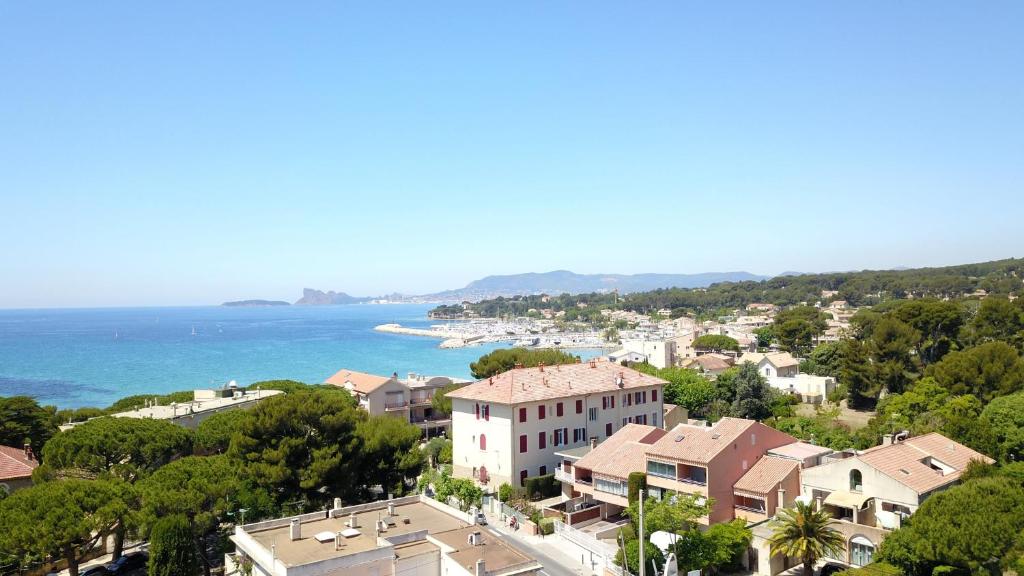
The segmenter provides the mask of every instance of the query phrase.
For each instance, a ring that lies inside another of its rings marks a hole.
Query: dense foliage
[[[176,514],[159,519],[155,524],[150,537],[149,551],[148,576],[192,576],[198,573],[198,565],[188,520],[183,516]]]
[[[534,367],[540,365],[570,364],[579,362],[579,357],[556,349],[539,349],[510,348],[506,349],[499,349],[480,357],[477,361],[470,364],[471,374],[478,379],[484,379],[512,369],[517,365],[524,367]]]
[[[800,561],[803,566],[803,574],[812,574],[814,565],[818,559],[838,553],[844,548],[845,539],[841,532],[830,526],[832,519],[830,514],[824,510],[815,510],[813,504],[796,502],[795,507],[781,510],[773,526],[773,531],[769,541],[770,548],[773,554],[783,554]]]

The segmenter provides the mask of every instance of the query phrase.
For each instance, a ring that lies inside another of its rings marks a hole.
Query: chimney
[[[477,546],[482,544],[482,536],[480,531],[475,531],[469,534],[468,539],[469,544],[473,546]]]
[[[598,437],[594,436],[590,438],[590,448],[592,449],[596,448],[597,444],[597,438]]]
[[[342,550],[342,543],[344,538],[342,532],[338,531],[335,535],[335,547],[336,551]]]
[[[544,364],[545,363],[541,362],[538,364],[539,370],[540,372],[544,372]]]
[[[892,444],[893,442],[893,435],[889,433],[883,435],[882,441],[882,445],[884,446],[888,446]]]
[[[514,365],[514,369],[521,369],[523,368],[523,364],[520,362],[516,362]]]
[[[398,379],[398,375],[397,372],[393,372],[392,377],[392,378],[396,380]]]
[[[33,451],[29,440],[26,438],[24,445],[24,454],[26,459],[31,461],[35,459]]]
[[[299,518],[291,519],[290,526],[289,534],[292,541],[301,539],[301,521]]]
[[[389,503],[387,509],[389,517],[390,516],[395,516],[396,514],[395,510],[395,506],[393,503]]]
[[[778,499],[776,509],[777,510],[781,508],[785,508],[785,501],[786,489],[782,487],[782,485],[780,482],[778,490]]]
[[[357,518],[355,512],[351,512],[353,513],[350,513],[350,517],[348,523],[348,527],[351,528],[356,528],[358,527],[357,522]]]
[[[342,500],[339,498],[334,498],[333,504],[333,508],[336,509],[340,509],[342,506]]]
[[[482,558],[477,560],[475,568],[475,576],[485,576],[486,574],[485,562]]]

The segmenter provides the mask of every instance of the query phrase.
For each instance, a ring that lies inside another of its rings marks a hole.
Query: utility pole
[[[638,492],[639,504],[639,545],[638,549],[639,553],[639,568],[638,572],[639,576],[645,576],[645,568],[644,553],[645,549],[644,528],[644,514],[643,510],[644,500],[644,490],[640,489]]]

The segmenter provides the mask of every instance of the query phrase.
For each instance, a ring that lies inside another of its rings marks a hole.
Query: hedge
[[[548,535],[553,534],[554,530],[554,524],[555,518],[549,517],[541,518],[538,524],[539,530],[542,535]]]
[[[538,500],[559,495],[561,492],[561,483],[555,479],[554,474],[548,474],[546,475],[526,478],[524,484],[527,497],[531,500]]]
[[[631,504],[637,501],[639,495],[639,491],[646,489],[646,474],[643,472],[631,472],[628,477],[628,502]]]

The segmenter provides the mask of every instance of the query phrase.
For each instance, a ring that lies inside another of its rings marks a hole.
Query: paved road
[[[518,536],[505,533],[497,530],[498,537],[521,551],[525,554],[534,558],[543,565],[544,569],[539,573],[546,576],[579,576],[584,575],[589,576],[590,572],[572,561],[566,556],[558,553],[559,558],[544,549],[555,545],[555,536],[550,537],[552,544],[537,544],[533,542],[529,542]]]

